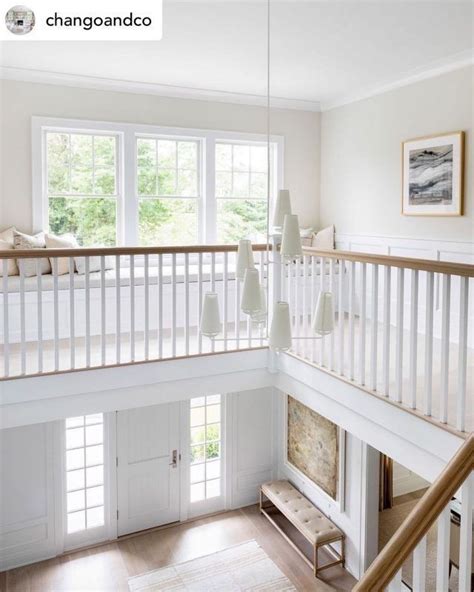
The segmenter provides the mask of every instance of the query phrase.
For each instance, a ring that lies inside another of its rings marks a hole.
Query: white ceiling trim
[[[474,50],[467,50],[431,64],[422,68],[416,70],[403,77],[385,84],[357,91],[331,101],[322,103],[321,106],[321,111],[325,111],[389,92],[393,90],[441,75],[474,64]]]
[[[202,89],[114,79],[78,75],[4,66],[0,66],[0,78],[8,80],[58,85],[99,90],[154,95],[173,98],[241,104],[267,107],[267,97],[262,95],[256,95],[240,93],[234,93],[209,89]],[[319,102],[306,100],[271,97],[271,107],[277,109],[288,109],[319,112],[320,108]]]

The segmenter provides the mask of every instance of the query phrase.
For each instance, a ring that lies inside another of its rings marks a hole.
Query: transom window
[[[65,133],[47,132],[46,137],[47,175],[47,193],[49,213],[49,228],[52,233],[61,235],[67,233],[73,234],[81,245],[97,245],[112,246],[116,245],[117,203],[117,137],[110,135],[94,135],[82,133]]]
[[[213,395],[191,399],[190,410],[190,503],[198,502],[221,496],[222,464],[221,395]]]
[[[66,460],[66,527],[67,535],[99,527],[104,525],[104,424],[103,413],[81,416],[66,419],[65,426]]]
[[[139,244],[144,245],[159,245],[196,244],[198,240],[198,212],[200,192],[199,181],[199,141],[147,138],[137,138],[137,192],[139,200]]]
[[[91,122],[33,117],[33,227],[58,235],[72,234],[81,246],[147,245],[165,246],[213,243],[235,244],[241,237],[264,243],[267,230],[267,200],[269,189],[271,201],[277,188],[283,186],[282,169],[283,139],[276,136],[270,139],[270,159],[267,158],[267,139],[265,135],[230,132],[219,132],[128,124]]]

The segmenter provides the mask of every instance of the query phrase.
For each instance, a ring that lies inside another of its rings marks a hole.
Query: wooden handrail
[[[387,266],[424,271],[470,277],[474,277],[474,265],[425,259],[410,258],[406,258],[349,251],[327,250],[320,250],[309,247],[303,247],[303,254],[312,256],[321,257],[328,259],[341,259],[339,260],[376,264]]]
[[[385,589],[400,569],[405,561],[432,526],[436,520],[474,468],[474,434],[471,434],[453,457],[448,464],[407,517],[353,589],[353,592],[378,592]]]
[[[132,247],[103,247],[95,248],[91,247],[70,249],[41,249],[0,251],[0,260],[13,258],[18,259],[52,257],[104,256],[146,255],[167,254],[217,253],[232,252],[237,251],[237,245],[197,245],[195,246]],[[390,256],[348,251],[330,250],[319,250],[304,246],[302,254],[331,259],[369,263],[402,268],[469,277],[474,277],[474,265],[450,262],[445,262],[412,258],[403,258]],[[257,244],[252,246],[255,253],[267,250],[267,244]]]
[[[17,249],[5,251],[0,251],[0,259],[13,259],[56,257],[108,256],[172,254],[187,254],[236,252],[239,245],[202,245],[190,246],[186,246],[124,247],[93,247],[33,249]],[[253,251],[258,252],[264,251],[268,248],[266,244],[252,244]]]

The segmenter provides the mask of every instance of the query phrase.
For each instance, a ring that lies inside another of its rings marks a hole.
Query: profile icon
[[[25,35],[31,32],[35,25],[35,13],[29,8],[22,5],[17,5],[8,10],[5,16],[5,21],[7,29],[12,33],[16,35]]]

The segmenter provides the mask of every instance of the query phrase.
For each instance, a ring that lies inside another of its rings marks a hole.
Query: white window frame
[[[276,168],[276,175],[272,180],[272,200],[277,189],[284,187],[284,136],[252,133],[197,129],[85,120],[40,117],[34,116],[32,120],[32,194],[33,232],[47,231],[49,222],[45,140],[47,132],[86,133],[96,134],[105,133],[117,135],[117,246],[138,246],[138,215],[136,141],[137,137],[152,136],[199,140],[201,149],[199,177],[200,189],[200,198],[198,208],[198,242],[202,244],[212,244],[216,243],[217,221],[217,201],[215,193],[215,142],[224,142],[265,145],[268,139],[276,148],[276,156],[273,164]]]
[[[115,439],[115,433],[113,421],[114,414],[103,412],[103,422],[104,470],[104,525],[71,533],[67,533],[67,491],[66,468],[66,419],[59,421],[58,426],[60,430],[58,439],[59,443],[59,463],[60,471],[58,497],[60,501],[57,510],[60,514],[57,518],[56,526],[62,534],[61,540],[57,542],[57,549],[59,553],[116,538],[116,522],[115,518],[116,494],[114,487],[115,479],[115,463],[111,463],[115,456],[115,449],[112,449],[112,443]]]

